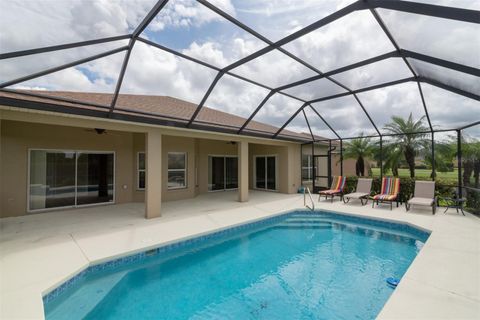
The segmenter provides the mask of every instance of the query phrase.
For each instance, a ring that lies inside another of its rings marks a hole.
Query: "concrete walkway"
[[[144,206],[140,203],[123,204],[53,212],[0,220],[0,319],[43,319],[42,294],[46,293],[80,271],[93,264],[156,247],[164,244],[257,220],[297,208],[303,208],[303,196],[251,191],[249,203],[236,202],[237,192],[226,192],[205,194],[194,199],[163,203],[162,217],[151,220],[143,219]],[[446,214],[442,211],[433,216],[427,211],[412,210],[407,215],[403,207],[390,211],[387,206],[373,209],[368,205],[363,207],[355,203],[345,205],[337,200],[333,203],[323,201],[315,204],[317,209],[325,209],[376,218],[409,223],[433,232],[426,244],[412,264],[380,314],[378,319],[480,319],[480,219],[467,214],[466,218],[452,211]]]

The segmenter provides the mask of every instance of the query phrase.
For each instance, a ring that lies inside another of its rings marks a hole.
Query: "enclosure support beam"
[[[400,49],[400,54],[404,57],[408,57],[422,61],[432,64],[451,69],[457,71],[469,74],[480,77],[480,69],[449,61],[433,57],[423,54],[403,49]]]
[[[417,80],[421,82],[424,82],[429,84],[443,89],[463,96],[479,101],[480,101],[480,95],[479,95],[459,89],[451,86],[432,79],[427,78],[423,76],[419,76]]]
[[[462,142],[461,135],[461,130],[457,130],[457,156],[458,176],[458,197],[461,199],[463,197],[462,190],[463,181],[462,180],[462,150],[461,146]]]
[[[384,137],[380,136],[380,180],[382,180],[384,174],[383,169],[383,138]]]
[[[376,7],[393,10],[423,15],[431,16],[439,18],[449,19],[479,24],[480,22],[480,11],[465,9],[458,8],[413,2],[408,1],[384,0],[370,0],[369,2],[370,6],[374,8]]]
[[[420,82],[417,81],[417,84],[421,98],[422,103],[424,110],[429,126],[431,132],[433,137],[433,127],[431,122],[426,104]]]
[[[344,140],[340,139],[340,175],[343,176],[343,141]]]
[[[307,117],[305,111],[305,109],[302,109],[302,112],[303,114],[308,128],[312,139],[312,143],[313,142],[315,141],[315,137],[313,133]]]
[[[281,128],[277,130],[277,131],[272,137],[272,139],[275,139],[284,128],[297,116],[299,112],[300,112],[304,109],[307,104],[308,103],[304,103],[287,121],[283,124]]]
[[[373,90],[395,85],[412,81],[416,81],[417,80],[413,77],[407,77],[409,78],[405,78],[388,82],[383,83],[376,85],[371,86],[353,90],[351,92],[347,92],[333,95],[316,99],[310,100],[309,103],[312,103],[324,101],[333,99],[350,95],[359,93]]]
[[[98,54],[81,59],[68,63],[55,67],[51,68],[16,79],[4,82],[0,84],[0,88],[4,88],[10,86],[23,82],[47,75],[53,73],[72,67],[85,63],[98,59],[111,55],[118,53],[122,51],[128,50],[127,45],[122,47]]]
[[[431,148],[432,166],[432,180],[435,181],[436,179],[436,173],[435,156],[435,146],[434,133],[432,130],[431,137]]]
[[[330,125],[321,115],[310,103],[309,106],[317,115],[324,123],[337,137],[337,138],[341,140],[342,139],[337,133]]]
[[[458,129],[461,130],[467,129],[474,126],[480,125],[480,121],[476,121],[476,122],[469,124]]]
[[[390,58],[395,57],[399,57],[399,53],[396,51],[393,51],[371,58],[355,63],[342,67],[326,72],[321,75],[317,75],[307,78],[290,83],[276,88],[276,90],[283,90],[311,82],[330,76],[347,71],[354,69],[380,61]]]
[[[202,99],[200,103],[197,107],[187,125],[185,126],[190,127],[204,105],[209,96],[213,90],[218,81],[219,81],[224,74],[225,73],[222,69],[216,76],[205,94]]]
[[[60,45],[56,45],[25,50],[11,52],[0,54],[0,60],[25,56],[62,50],[93,45],[122,40],[131,38],[131,34],[126,34],[128,35],[116,36],[97,39],[78,42],[64,44]]]
[[[328,175],[328,184],[327,189],[329,189],[332,183],[332,174],[331,165],[332,147],[332,140],[329,140],[329,147],[327,160],[328,170],[327,169]]]
[[[133,33],[128,45],[128,50],[124,58],[122,65],[116,85],[112,100],[110,106],[110,114],[112,113],[115,107],[122,84],[131,53],[137,39],[144,30],[148,25],[163,8],[167,4],[168,0],[159,0],[140,23],[136,28]]]
[[[244,129],[244,128],[248,126],[248,125],[260,110],[263,106],[270,98],[272,96],[276,93],[276,90],[271,90],[254,111],[245,122],[239,130],[238,133],[239,135]]]

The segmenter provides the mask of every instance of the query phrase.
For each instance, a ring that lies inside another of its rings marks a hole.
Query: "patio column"
[[[248,142],[240,141],[238,144],[238,202],[247,202],[249,194],[249,185],[248,176],[249,178],[248,157],[249,152],[248,149]]]
[[[156,130],[151,130],[145,134],[145,149],[146,171],[145,203],[145,217],[148,219],[162,216],[161,215],[161,206],[162,184],[162,136],[160,132]]]

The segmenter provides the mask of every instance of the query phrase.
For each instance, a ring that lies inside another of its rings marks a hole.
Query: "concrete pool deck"
[[[69,278],[90,265],[180,240],[279,214],[293,209],[304,208],[302,195],[289,195],[265,192],[250,191],[250,201],[245,203],[236,202],[237,192],[212,193],[199,196],[193,199],[163,203],[162,217],[150,220],[144,219],[144,203],[131,203],[52,212],[14,218],[0,218],[0,319],[43,319],[42,296]],[[441,209],[433,217],[429,210],[412,209],[408,214],[402,206],[391,211],[387,205],[373,209],[369,205],[362,207],[355,202],[345,205],[337,200],[332,203],[324,201],[315,203],[316,209],[324,209],[380,219],[402,222],[432,231],[431,236],[406,273],[379,315],[378,319],[480,319],[480,219],[468,214],[464,216],[451,210],[445,215]]]

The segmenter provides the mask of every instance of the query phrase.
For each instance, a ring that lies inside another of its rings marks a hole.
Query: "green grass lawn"
[[[454,182],[457,182],[458,176],[458,169],[454,169],[454,171],[450,172],[437,172],[437,179],[446,180]],[[431,170],[427,169],[415,169],[415,176],[418,178],[427,180],[430,179]],[[399,169],[399,176],[402,178],[406,178],[410,177],[410,173],[408,169]],[[373,176],[380,176],[380,168],[372,168]],[[392,175],[390,170],[386,172],[385,171],[384,175]]]

